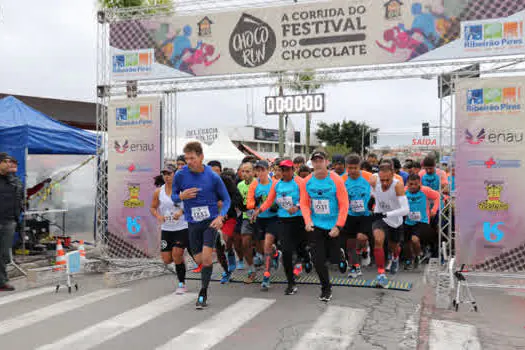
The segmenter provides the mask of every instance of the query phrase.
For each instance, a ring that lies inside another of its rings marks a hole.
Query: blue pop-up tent
[[[28,106],[11,95],[0,100],[0,152],[6,152],[18,160],[18,175],[25,184],[26,154],[62,154],[89,155],[96,154],[97,144],[97,138],[96,134],[64,124]]]

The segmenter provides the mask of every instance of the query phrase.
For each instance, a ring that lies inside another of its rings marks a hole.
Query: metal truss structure
[[[175,9],[164,7],[154,7],[119,9],[107,9],[98,11],[97,71],[97,131],[102,134],[107,134],[107,110],[111,99],[116,98],[154,95],[162,97],[162,152],[164,161],[176,159],[176,137],[177,99],[183,98],[184,93],[189,92],[280,86],[287,88],[297,71],[248,74],[238,74],[202,77],[191,77],[182,74],[178,77],[167,79],[147,79],[131,82],[134,88],[130,90],[130,82],[111,82],[111,59],[109,43],[109,28],[111,23],[127,20],[147,19],[174,13],[181,14],[200,12],[208,13],[229,8],[268,6],[274,4],[283,5],[286,1],[247,1],[237,4],[234,0],[228,1],[226,5],[213,7],[211,2],[201,1],[180,1]],[[407,63],[325,69],[316,70],[316,81],[309,81],[308,84],[322,83],[324,85],[352,82],[419,78],[428,80],[437,78],[439,91],[449,90],[448,94],[440,94],[439,129],[439,147],[442,154],[454,152],[454,93],[455,81],[467,77],[497,74],[515,74],[525,71],[525,67],[517,68],[519,64],[525,62],[525,55],[508,57],[497,57],[474,59],[461,59],[442,61],[414,61]],[[107,137],[101,137],[98,147],[99,159],[96,204],[96,223],[97,243],[105,259],[111,260],[139,258],[141,262],[130,268],[129,263],[122,272],[111,271],[111,275],[118,285],[126,279],[133,280],[160,273],[159,266],[133,252],[124,254],[118,250],[112,249],[111,238],[107,231],[107,167],[105,151],[107,147]],[[444,288],[436,288],[437,294],[449,292],[453,285],[451,277],[454,263],[454,198],[453,194],[439,215],[439,245],[441,261],[439,270],[434,259],[432,266],[442,277]],[[479,65],[479,70],[468,70],[473,65]]]

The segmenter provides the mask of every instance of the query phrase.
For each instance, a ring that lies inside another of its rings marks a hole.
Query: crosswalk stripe
[[[130,330],[140,326],[161,315],[184,305],[196,299],[198,294],[189,293],[181,296],[171,294],[158,299],[128,311],[76,333],[62,339],[52,344],[44,345],[36,350],[56,350],[65,349],[86,350],[94,347],[118,336]]]
[[[347,307],[335,306],[329,306],[325,312],[321,315],[309,331],[303,335],[299,342],[294,348],[297,350],[307,349],[330,350],[337,350],[348,349],[352,343],[354,337],[365,317],[365,311],[361,309],[355,309]]]
[[[47,319],[79,308],[97,301],[129,291],[128,289],[107,289],[105,290],[100,290],[89,294],[58,302],[55,304],[44,307],[1,322],[0,323],[0,335],[8,333],[20,328],[29,326]]]
[[[189,329],[166,344],[158,348],[158,350],[169,350],[173,349],[182,350],[204,350],[209,349],[216,345],[232,334],[244,324],[275,303],[274,299],[243,298],[212,317],[208,320],[201,323],[194,327]]]
[[[51,293],[53,292],[55,288],[51,288],[47,287],[48,288],[42,288],[29,290],[24,292],[21,292],[5,296],[0,298],[0,305],[2,305],[21,300],[47,293]]]
[[[436,320],[432,320],[430,329],[429,350],[445,350],[458,349],[481,350],[482,348],[477,336],[477,331],[475,327],[471,325],[458,323],[449,321]]]

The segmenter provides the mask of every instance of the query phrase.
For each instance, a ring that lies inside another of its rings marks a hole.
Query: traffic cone
[[[86,253],[84,244],[84,240],[80,240],[78,251],[79,251],[81,259],[83,260],[86,259]]]
[[[52,270],[57,271],[64,270],[66,263],[65,252],[64,250],[60,239],[57,239],[56,250],[56,255],[55,268]]]

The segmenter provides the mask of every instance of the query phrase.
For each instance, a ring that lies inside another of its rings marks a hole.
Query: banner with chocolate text
[[[124,20],[110,24],[110,42],[112,58],[112,80],[154,79],[187,76],[199,76],[312,69],[398,63],[416,60],[434,60],[511,54],[524,48],[523,17],[517,12],[525,9],[525,3],[512,7],[496,8],[492,11],[478,12],[474,1],[461,8],[452,8],[442,0],[334,0],[312,3],[183,16],[168,16],[137,20]],[[518,14],[516,18],[509,19],[504,17],[514,13]],[[480,23],[471,20],[487,20]],[[470,21],[462,27],[462,21]]]

